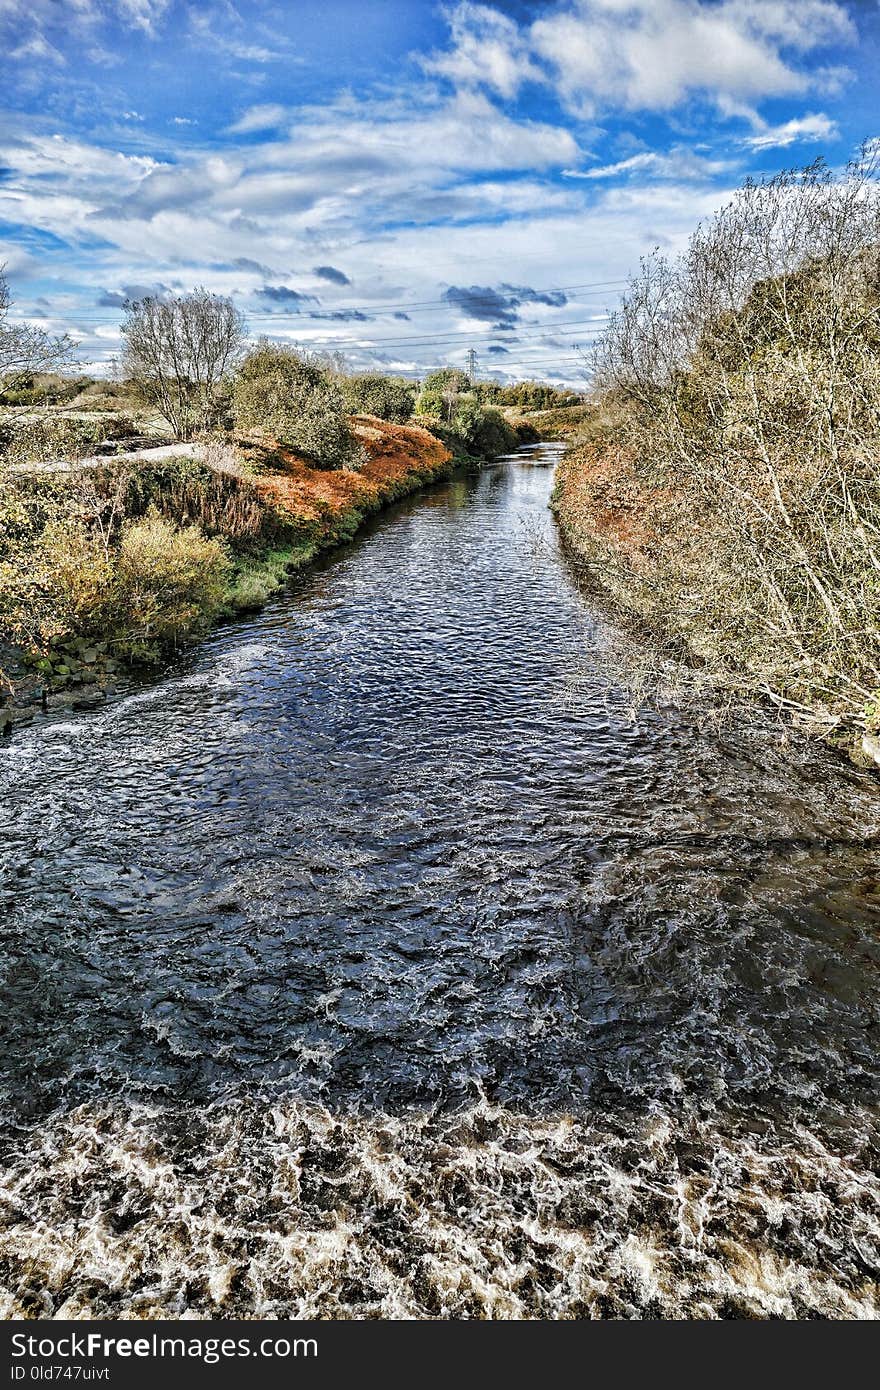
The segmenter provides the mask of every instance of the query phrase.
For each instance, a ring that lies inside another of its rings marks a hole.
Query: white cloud
[[[263,104],[250,107],[235,123],[228,127],[228,132],[241,134],[276,129],[285,124],[288,119],[288,112],[284,106],[277,104]]]
[[[783,148],[799,142],[834,140],[840,138],[837,124],[822,112],[792,119],[776,126],[763,126],[743,142],[747,147],[754,150],[760,150],[772,148]]]
[[[837,41],[854,42],[856,37],[855,29],[844,5],[831,0],[726,0],[726,10],[735,21],[755,34],[805,53],[825,44]]]
[[[704,96],[725,109],[798,93],[845,79],[845,68],[822,69],[798,61],[831,43],[851,43],[856,35],[844,5],[833,0],[719,0],[712,4],[695,0],[570,0],[566,5],[540,17],[526,29],[491,7],[469,3],[459,5],[451,14],[452,46],[427,60],[428,69],[466,88],[481,84],[510,97],[526,79],[546,81],[578,115],[591,115],[604,109],[668,111],[694,96]]]
[[[277,35],[271,34],[272,43],[254,43],[251,38],[252,28],[245,24],[238,12],[229,0],[214,0],[212,8],[203,10],[192,9],[189,13],[189,23],[193,38],[216,51],[241,62],[262,65],[284,57],[289,63],[290,57],[286,46]]]
[[[522,84],[529,80],[541,80],[542,74],[530,58],[526,39],[513,20],[488,6],[465,2],[447,12],[451,30],[452,48],[421,60],[426,71],[446,77],[459,87],[487,86],[506,98],[515,96]]]
[[[29,60],[38,63],[51,63],[57,66],[66,66],[66,60],[59,50],[47,40],[41,32],[34,32],[30,37],[24,40],[11,50],[9,57],[13,60],[24,63]]]
[[[170,0],[118,0],[115,7],[123,20],[128,22],[131,26],[142,30],[151,36],[155,35],[159,23],[163,17],[169,6]]]
[[[307,234],[313,238],[381,234],[388,225],[525,215],[543,200],[547,208],[569,205],[573,194],[541,184],[541,174],[581,161],[582,153],[570,131],[544,123],[516,120],[497,110],[483,94],[470,92],[445,100],[353,102],[349,99],[296,113],[296,132],[234,146],[207,158],[201,150],[174,163],[124,154],[62,136],[28,135],[13,146],[7,159],[12,174],[0,186],[0,217],[42,228],[69,241],[98,237],[133,252],[139,247],[146,258],[178,255],[180,246],[199,246],[211,260],[252,255],[255,239],[276,237],[281,249]],[[261,126],[267,115],[250,113],[238,125],[248,131],[254,118]]]
[[[36,268],[38,264],[26,249],[13,243],[0,240],[0,266],[9,275],[23,275]]]
[[[185,290],[198,282],[264,309],[258,290],[269,282],[321,297],[322,309],[375,306],[383,320],[253,319],[255,333],[268,326],[298,342],[351,347],[359,359],[429,365],[455,357],[457,349],[382,345],[381,337],[434,334],[451,324],[444,310],[412,308],[406,324],[392,322],[389,302],[436,299],[446,285],[515,283],[543,289],[623,277],[655,243],[676,249],[699,219],[727,197],[716,185],[733,167],[701,142],[653,151],[620,137],[603,163],[582,149],[570,118],[526,120],[507,105],[530,82],[543,81],[579,113],[606,108],[666,110],[701,94],[725,114],[750,123],[737,152],[836,136],[835,124],[822,112],[771,125],[757,113],[762,96],[804,93],[840,79],[815,61],[819,43],[850,38],[849,21],[833,0],[565,0],[538,8],[534,24],[520,23],[487,4],[465,3],[451,13],[451,45],[422,63],[437,81],[392,86],[369,98],[350,92],[311,107],[285,107],[283,90],[254,86],[226,60],[251,52],[260,63],[281,51],[261,24],[247,28],[225,0],[186,11],[196,57],[220,68],[230,94],[219,153],[207,154],[211,123],[203,115],[204,144],[175,133],[177,162],[125,153],[65,136],[46,136],[42,119],[22,124],[3,152],[9,172],[0,184],[0,220],[51,233],[67,245],[62,254],[42,245],[26,268],[47,278],[57,263],[60,292],[75,272],[82,280],[68,326],[98,357],[115,332],[107,287],[154,281]],[[110,0],[68,0],[73,25],[83,31],[83,52]],[[131,26],[158,33],[165,6],[130,4],[116,13]],[[317,283],[307,267],[343,264],[352,286]],[[566,310],[589,324],[605,290]],[[160,121],[165,140],[191,117],[175,117],[173,104]],[[528,307],[523,316],[548,325],[556,311]],[[59,12],[54,0],[33,0],[39,18]],[[162,148],[162,134],[147,130],[142,149]],[[11,0],[0,0],[0,26],[10,11]]]
[[[667,154],[651,151],[643,151],[613,163],[582,170],[566,169],[561,172],[568,178],[584,180],[601,180],[637,174],[646,174],[661,178],[684,180],[705,180],[731,170],[731,161],[711,159],[684,147],[677,147]]]
[[[170,0],[65,0],[63,6],[55,0],[0,0],[0,23],[6,23],[22,28],[27,27],[34,33],[42,34],[55,28],[84,32],[110,22],[120,23],[123,27],[139,29],[154,38],[170,4]]]
[[[220,292],[254,295],[262,281],[240,267],[259,251],[260,263],[278,268],[277,279],[306,293],[319,293],[323,308],[376,302],[381,321],[311,319],[303,312],[290,320],[253,318],[254,332],[279,329],[295,341],[330,347],[353,343],[363,365],[406,350],[383,346],[377,339],[441,331],[453,317],[415,309],[402,325],[384,307],[390,300],[437,299],[439,283],[510,279],[510,266],[517,265],[518,283],[552,287],[565,275],[589,279],[583,265],[568,264],[594,255],[580,220],[585,200],[581,186],[557,187],[543,176],[585,157],[570,131],[545,123],[514,120],[473,90],[440,100],[434,91],[361,101],[350,98],[295,112],[295,135],[270,133],[263,139],[230,140],[218,156],[195,151],[175,164],[121,153],[67,137],[42,135],[24,126],[6,154],[11,174],[0,183],[0,218],[59,236],[69,248],[59,260],[67,284],[75,264],[82,279],[80,322],[73,308],[63,326],[82,342],[81,356],[101,360],[108,347],[99,318],[112,319],[113,306],[98,304],[108,287],[151,280],[186,288],[201,282]],[[315,284],[311,273],[293,268],[343,263],[354,287]],[[53,256],[45,255],[40,278],[50,277]],[[429,343],[421,360],[434,361]]]
[[[51,188],[44,180],[54,175],[56,188],[66,187],[71,190],[81,185],[83,192],[90,186],[100,195],[101,189],[109,189],[120,184],[129,186],[161,166],[149,156],[134,156],[107,149],[57,133],[50,136],[33,136],[22,140],[7,152],[7,161],[20,179],[33,179],[36,186],[42,187],[51,196]]]

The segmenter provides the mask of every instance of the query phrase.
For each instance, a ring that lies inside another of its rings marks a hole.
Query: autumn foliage
[[[303,457],[279,447],[273,450],[263,445],[249,446],[250,461],[260,468],[253,481],[260,498],[292,521],[314,525],[327,534],[355,512],[361,517],[445,472],[452,457],[448,449],[435,436],[419,426],[395,424],[370,416],[353,416],[349,428],[367,459],[357,470],[317,469]]]

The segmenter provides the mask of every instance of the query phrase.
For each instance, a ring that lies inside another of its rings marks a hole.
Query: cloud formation
[[[349,278],[343,271],[329,265],[321,265],[314,267],[313,272],[317,277],[336,285],[344,286],[352,284]]]
[[[519,308],[525,304],[538,304],[561,308],[568,302],[564,291],[542,291],[526,287],[503,285],[498,289],[474,285],[467,287],[452,285],[444,293],[445,300],[456,307],[469,319],[491,323],[497,329],[510,329],[519,322]]]
[[[315,297],[301,292],[292,287],[284,285],[263,285],[258,292],[261,298],[280,305],[291,306],[318,302]]]
[[[775,126],[768,126],[763,124],[750,136],[744,142],[750,149],[758,151],[774,148],[784,148],[796,143],[808,141],[836,141],[839,137],[839,131],[836,123],[823,113],[818,113],[794,118]]]
[[[335,311],[324,311],[319,314],[312,313],[309,317],[339,322],[371,322],[374,316],[366,314],[362,311],[357,309],[344,309]]]
[[[606,180],[624,177],[628,178],[645,176],[681,180],[704,180],[729,171],[732,166],[730,160],[712,159],[686,147],[678,147],[667,153],[652,151],[642,151],[612,163],[579,170],[563,169],[563,177],[582,180]]]
[[[163,283],[144,284],[140,283],[130,283],[122,286],[120,291],[104,291],[96,301],[98,306],[115,307],[125,307],[128,303],[148,298],[161,298],[174,292],[171,286]]]
[[[271,103],[253,106],[247,109],[237,121],[228,127],[229,133],[234,134],[248,134],[278,129],[286,123],[288,116],[286,108],[278,104]]]
[[[514,20],[491,7],[483,4],[461,3],[449,13],[452,45],[446,50],[423,58],[422,63],[427,72],[445,77],[458,86],[486,86],[508,100],[515,96],[525,81],[543,81],[543,74],[530,57],[528,38],[519,28]]]
[[[412,24],[405,35],[388,15],[396,6],[375,6],[350,51],[316,0],[270,7],[253,0],[69,0],[0,0],[0,42],[7,54],[0,220],[17,302],[26,312],[46,312],[44,296],[98,362],[115,347],[120,309],[131,291],[185,290],[199,284],[236,298],[257,333],[269,326],[285,341],[351,352],[357,363],[416,373],[441,361],[462,364],[467,342],[514,374],[530,361],[557,371],[574,343],[595,331],[621,280],[654,244],[679,248],[696,221],[715,210],[745,173],[774,172],[789,147],[843,156],[873,130],[853,129],[865,116],[870,45],[852,43],[861,10],[834,0],[553,0],[553,4],[466,2],[445,10],[411,3]],[[839,101],[850,62],[864,78],[859,101]],[[542,330],[515,342],[525,320]],[[550,332],[564,308],[565,333]]]
[[[856,31],[845,6],[835,0],[723,0],[710,4],[687,0],[572,0],[522,26],[492,7],[463,2],[451,13],[452,46],[426,60],[429,70],[464,88],[493,90],[510,99],[529,81],[551,85],[571,109],[585,117],[611,110],[668,111],[693,97],[707,98],[728,114],[744,113],[765,99],[806,92],[843,77],[839,68],[827,72],[803,59],[830,45],[853,43]]]

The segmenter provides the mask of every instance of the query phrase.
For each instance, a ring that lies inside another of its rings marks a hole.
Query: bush
[[[415,386],[401,378],[385,376],[377,373],[366,373],[343,378],[342,387],[346,407],[351,414],[369,414],[391,422],[404,423],[409,420],[413,412],[416,393]]]
[[[71,402],[83,392],[94,385],[93,379],[85,376],[72,378],[53,373],[42,373],[18,378],[14,387],[10,387],[0,393],[0,406],[36,406],[65,405]]]
[[[471,381],[465,372],[454,368],[442,368],[430,373],[425,377],[416,404],[416,413],[437,417],[448,423],[452,423],[457,409],[460,396],[471,391]]]
[[[128,474],[124,496],[124,512],[130,518],[140,517],[152,509],[176,524],[196,523],[208,536],[218,535],[235,542],[255,539],[262,534],[269,520],[266,508],[250,479],[229,450],[217,445],[205,460],[178,457],[142,462]],[[111,490],[112,484],[108,478],[107,491]]]
[[[87,456],[100,444],[126,437],[134,432],[134,423],[126,416],[116,416],[106,418],[44,415],[15,419],[5,421],[0,447],[5,462],[13,464],[74,460]]]
[[[472,438],[472,445],[479,455],[486,458],[494,458],[516,449],[520,441],[516,431],[497,409],[482,409],[480,418]]]
[[[127,647],[147,650],[172,645],[197,628],[205,626],[222,605],[231,564],[220,541],[206,537],[197,525],[178,527],[154,514],[123,529],[112,586],[115,621],[112,626]]]
[[[449,422],[435,425],[434,429],[455,455],[491,459],[513,450],[518,446],[519,439],[515,430],[496,409],[483,407],[475,395],[467,394],[458,397],[453,415]]]
[[[348,427],[342,390],[322,370],[291,349],[263,341],[246,355],[238,371],[234,387],[234,414],[237,427],[244,431],[262,431],[272,436],[283,446],[304,456],[316,466],[330,469],[344,467],[354,459],[357,447]]]
[[[41,649],[67,636],[103,630],[112,600],[113,563],[102,544],[81,524],[71,518],[48,523],[33,547],[0,563],[0,624],[6,634],[24,647]]]
[[[207,538],[197,526],[177,527],[155,514],[123,527],[118,548],[113,548],[79,520],[68,518],[48,523],[33,547],[0,563],[0,625],[13,640],[30,649],[43,649],[70,637],[108,638],[121,653],[150,658],[205,625],[221,609],[232,564],[219,541]]]
[[[568,488],[573,497],[576,475],[600,477],[613,465],[618,493],[635,499],[645,545],[639,563],[605,564],[628,605],[644,614],[658,632],[681,641],[718,680],[789,705],[824,711],[830,720],[861,722],[880,685],[880,196],[876,155],[869,151],[839,177],[819,163],[744,186],[713,220],[695,231],[685,254],[671,261],[658,254],[644,262],[598,345],[595,367],[613,437],[598,462],[593,446],[571,465]]]
[[[492,394],[492,402],[500,405],[517,407],[525,411],[541,411],[564,408],[582,403],[582,396],[570,390],[561,390],[541,382],[525,381],[498,388]]]

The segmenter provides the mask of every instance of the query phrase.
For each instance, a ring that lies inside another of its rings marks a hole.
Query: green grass
[[[276,547],[238,559],[222,606],[221,615],[227,617],[260,609],[271,596],[283,590],[291,573],[308,563],[317,554],[318,544],[312,540],[292,545]]]

